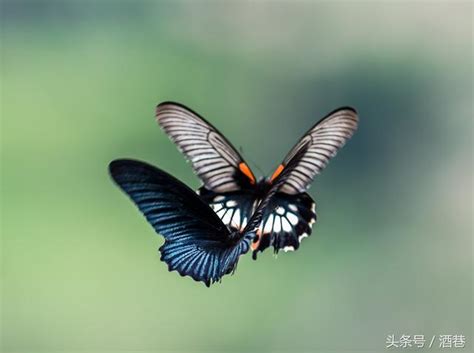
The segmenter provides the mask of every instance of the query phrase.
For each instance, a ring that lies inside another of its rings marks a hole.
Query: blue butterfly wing
[[[249,233],[238,236],[233,236],[212,209],[196,195],[196,193],[181,182],[165,172],[148,164],[139,161],[125,160],[114,160],[109,166],[110,174],[119,187],[130,197],[156,231],[165,238],[165,243],[160,248],[161,260],[167,263],[170,271],[175,270],[183,276],[189,276],[198,281],[202,281],[208,286],[212,283],[220,280],[222,276],[231,272],[235,269],[240,255],[244,254],[249,250],[254,234]]]

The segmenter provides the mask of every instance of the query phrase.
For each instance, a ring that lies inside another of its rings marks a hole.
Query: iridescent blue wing
[[[167,263],[170,271],[175,270],[183,276],[187,275],[198,281],[202,281],[208,286],[234,270],[240,256],[248,251],[254,234],[249,232],[235,235],[231,233],[216,214],[196,193],[181,182],[165,172],[143,162],[131,160],[114,160],[109,167],[111,176],[118,185],[133,201],[156,231],[165,238],[165,243],[160,249],[162,261]]]

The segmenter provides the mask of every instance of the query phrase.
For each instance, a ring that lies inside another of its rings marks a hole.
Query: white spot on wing
[[[295,250],[293,246],[286,246],[283,248],[284,252],[293,251]]]
[[[232,214],[233,213],[232,210],[227,210],[227,211],[224,216],[223,218],[222,216],[222,222],[227,225],[230,225]]]
[[[240,211],[238,208],[235,212],[235,213],[232,219],[232,223],[235,225],[240,226],[240,222],[241,220],[240,215]]]
[[[215,211],[219,210],[224,206],[220,203],[211,203],[210,205],[213,210]]]
[[[273,220],[273,215],[270,215],[266,222],[264,229],[264,233],[270,233],[272,232]]]
[[[224,208],[222,209],[218,212],[216,213],[218,217],[222,219],[222,218],[224,215],[226,211],[226,209]]]
[[[280,215],[284,215],[285,213],[285,209],[282,207],[280,206],[276,208],[276,213]]]
[[[301,242],[304,238],[308,237],[308,234],[306,233],[304,233],[298,237],[298,240],[301,244]]]
[[[242,221],[241,227],[244,228],[245,228],[245,227],[247,224],[247,217],[244,217]]]
[[[237,204],[238,203],[234,200],[230,200],[226,202],[226,207],[231,208],[236,206]]]
[[[275,233],[277,233],[281,231],[281,217],[279,216],[275,216],[275,218],[274,229],[273,229]]]
[[[292,231],[292,227],[290,223],[286,218],[282,217],[282,227],[285,232],[290,232]]]
[[[296,212],[297,212],[298,209],[297,208],[294,204],[289,204],[288,206],[291,211]]]
[[[218,203],[224,200],[226,198],[223,196],[216,196],[213,201],[217,203]]]
[[[287,216],[286,216],[289,221],[292,225],[297,225],[299,221],[297,216],[295,214],[291,213],[287,213]]]

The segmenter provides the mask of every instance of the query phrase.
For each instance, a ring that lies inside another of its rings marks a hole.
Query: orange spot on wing
[[[284,168],[284,167],[281,163],[277,168],[273,174],[270,179],[270,182],[272,182],[280,175]]]
[[[255,184],[255,178],[252,172],[249,167],[248,167],[246,163],[242,162],[239,165],[239,170],[245,175],[249,178],[252,184]]]

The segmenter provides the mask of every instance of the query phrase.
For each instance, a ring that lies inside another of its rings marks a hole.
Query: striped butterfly
[[[110,162],[109,171],[116,184],[129,196],[156,231],[165,238],[165,243],[160,248],[161,260],[166,262],[170,271],[175,270],[183,276],[191,276],[194,280],[204,282],[208,287],[213,283],[220,280],[224,275],[234,272],[240,256],[246,254],[257,237],[256,232],[266,209],[279,188],[283,185],[284,177],[278,178],[250,217],[246,226],[241,229],[231,229],[225,225],[209,205],[192,190],[174,177],[159,169],[143,162],[132,160],[121,159]]]
[[[260,203],[272,188],[283,172],[288,170],[288,165],[294,165],[285,175],[275,195],[268,203],[268,207],[262,210],[262,218],[256,232],[257,236],[251,244],[254,260],[258,252],[272,245],[276,254],[281,248],[285,251],[298,249],[303,238],[309,236],[316,219],[315,203],[310,195],[306,192],[315,176],[325,168],[329,161],[356,131],[358,124],[358,115],[354,108],[346,107],[340,108],[330,113],[309,129],[290,151],[271,176],[257,180],[247,163],[227,139],[213,126],[197,113],[179,103],[171,102],[163,102],[156,107],[157,122],[191,164],[193,169],[203,183],[197,192],[207,202],[226,225],[233,230],[240,230],[244,229]]]

